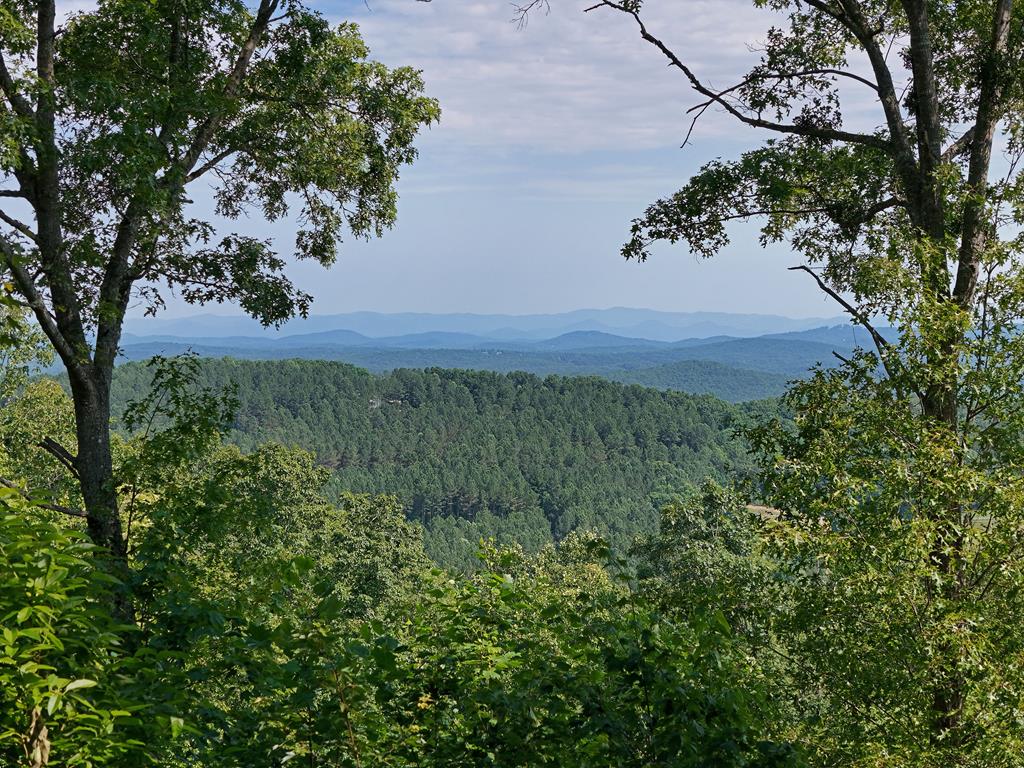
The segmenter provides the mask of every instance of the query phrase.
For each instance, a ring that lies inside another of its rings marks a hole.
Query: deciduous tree
[[[74,12],[62,21],[55,0],[0,5],[0,256],[12,290],[32,313],[67,370],[75,406],[77,447],[53,448],[80,481],[91,538],[122,560],[126,552],[112,474],[109,389],[126,311],[134,296],[155,312],[162,305],[161,290],[177,291],[188,302],[233,301],[268,325],[305,312],[312,298],[291,284],[283,272],[287,263],[270,242],[243,231],[231,233],[224,223],[252,210],[267,220],[288,218],[297,225],[293,255],[331,265],[344,228],[359,238],[376,235],[395,221],[395,178],[416,153],[412,143],[418,131],[438,118],[437,103],[425,97],[419,72],[408,68],[389,69],[372,61],[354,25],[334,26],[296,0],[214,0],[102,0],[94,10]]]

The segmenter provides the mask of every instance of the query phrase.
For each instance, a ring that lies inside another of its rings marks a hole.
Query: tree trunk
[[[92,542],[106,549],[113,574],[124,583],[128,575],[127,543],[124,538],[118,507],[117,492],[114,481],[110,434],[110,375],[91,371],[70,376],[75,409],[78,449],[75,465],[85,508],[88,532]],[[120,617],[126,620],[133,620],[134,614],[127,588],[115,590],[115,608]]]
[[[940,749],[957,748],[963,744],[963,725],[962,710],[965,698],[966,682],[959,668],[959,652],[954,643],[944,639],[936,649],[941,657],[938,678],[933,680],[931,696],[931,738],[933,746]],[[951,603],[961,599],[960,575],[963,540],[961,530],[962,503],[960,499],[949,499],[945,508],[936,520],[937,528],[930,558],[932,566],[941,574],[939,586],[930,583],[927,588],[940,600]],[[926,416],[956,433],[958,426],[957,396],[954,389],[944,385],[926,396],[922,403],[922,410]]]

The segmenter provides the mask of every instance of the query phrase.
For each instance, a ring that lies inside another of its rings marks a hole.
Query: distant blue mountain
[[[599,331],[574,331],[548,339],[536,342],[529,346],[533,349],[539,350],[634,349],[643,348],[647,349],[665,347],[668,343],[644,338],[626,337]]]
[[[396,336],[369,339],[371,345],[386,348],[424,349],[460,349],[487,346],[493,343],[491,339],[478,335],[465,333],[438,331],[421,332]]]
[[[312,333],[291,335],[274,339],[275,346],[290,346],[294,347],[326,345],[339,346],[359,346],[373,342],[374,340],[362,334],[347,329],[337,329]],[[269,339],[263,338],[263,344],[267,343]],[[218,343],[225,340],[217,338]]]
[[[478,327],[488,318],[498,325],[488,334],[428,328],[413,333],[373,336],[346,327],[275,336],[240,334],[211,337],[170,334],[141,335],[125,334],[123,346],[124,359],[144,359],[156,354],[171,355],[191,350],[203,356],[254,359],[302,358],[344,361],[379,373],[399,368],[461,368],[504,372],[521,370],[542,375],[596,375],[621,381],[692,392],[706,392],[730,400],[773,396],[781,393],[788,381],[806,376],[811,367],[837,365],[834,351],[846,356],[856,345],[870,345],[868,333],[849,324],[836,324],[751,336],[741,334],[753,317],[763,321],[765,316],[743,316],[731,326],[736,333],[696,337],[679,336],[669,341],[590,328],[553,333],[540,330],[556,316],[441,316],[453,323],[471,318]],[[652,314],[642,310],[607,310],[565,314],[571,325],[599,324],[593,318],[633,320]],[[376,328],[404,327],[405,316],[380,315]],[[719,326],[690,314],[687,327],[708,330]],[[682,323],[681,315],[654,313]],[[188,328],[200,319],[193,318],[175,327]],[[894,330],[882,328],[882,334],[895,339]],[[540,332],[551,333],[548,337],[534,338]],[[513,319],[522,323],[517,326],[508,325]]]
[[[548,339],[574,331],[596,331],[620,336],[665,341],[720,335],[746,337],[805,330],[835,323],[835,318],[795,319],[772,315],[695,312],[666,312],[644,309],[613,308],[579,310],[565,313],[516,315],[459,313],[453,314],[359,312],[312,316],[290,321],[278,329],[265,329],[256,321],[243,316],[222,316],[203,314],[181,318],[132,318],[126,322],[126,331],[137,336],[171,336],[190,339],[236,337],[276,338],[343,330],[375,338],[386,338],[434,332],[472,335],[509,341]]]
[[[700,346],[716,343],[730,341],[738,337],[726,335],[717,335],[717,336],[693,338],[684,339],[671,343],[672,348],[684,348]]]
[[[768,334],[766,338],[819,342],[829,344],[848,349],[859,347],[870,349],[874,346],[870,334],[861,326],[848,322],[844,324],[776,334]],[[891,342],[898,339],[898,331],[892,327],[882,326],[876,326],[876,330],[887,340]]]
[[[351,347],[364,345],[376,341],[358,333],[346,330],[333,330],[318,333],[294,335],[277,338],[262,336],[225,336],[209,337],[166,334],[142,335],[127,333],[122,336],[122,346],[127,347],[143,344],[165,343],[177,346],[199,345],[258,350],[291,347],[295,348],[326,345]]]
[[[833,366],[837,363],[832,351],[848,351],[849,347],[811,341],[765,337],[734,339],[681,348],[676,353],[677,359],[711,361],[731,366],[796,377],[804,374],[815,365]]]

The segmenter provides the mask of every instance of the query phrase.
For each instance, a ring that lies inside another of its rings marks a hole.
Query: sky
[[[677,72],[668,69],[657,51],[642,42],[627,17],[606,10],[584,13],[587,0],[552,0],[550,13],[535,13],[523,29],[512,22],[513,6],[506,0],[314,0],[308,4],[333,20],[357,22],[375,58],[391,65],[411,65],[423,71],[428,94],[440,99],[443,119],[419,138],[419,160],[401,173],[398,225],[378,241],[345,241],[338,263],[328,271],[307,262],[294,265],[289,274],[315,297],[313,312],[323,314],[361,310],[391,311],[531,313],[622,306],[678,311],[725,311],[771,313],[799,317],[836,315],[838,309],[819,293],[807,275],[785,270],[800,261],[782,245],[761,250],[754,225],[737,225],[731,245],[713,260],[699,260],[683,246],[661,247],[647,264],[625,262],[619,253],[632,221],[652,201],[676,191],[707,160],[733,157],[761,142],[759,133],[709,111],[685,148],[680,148],[689,123],[685,110],[698,100]],[[644,9],[650,25],[714,85],[731,84],[757,56],[751,50],[774,20],[770,12],[754,9],[749,0],[648,0]],[[192,314],[196,310],[171,301],[168,315]],[[290,239],[287,227],[272,231],[284,251]]]

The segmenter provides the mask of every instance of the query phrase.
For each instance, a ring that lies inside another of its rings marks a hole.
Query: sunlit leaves
[[[103,556],[78,533],[72,533],[44,520],[46,513],[24,499],[18,491],[4,488],[0,490],[0,759],[7,765],[45,764],[44,754],[52,765],[85,766],[133,758],[146,752],[139,726],[147,703],[133,687],[137,661],[129,650],[126,629],[111,617],[105,592],[109,580],[96,560]]]

